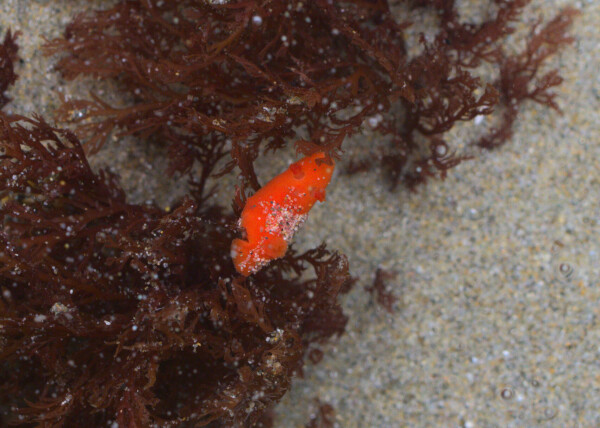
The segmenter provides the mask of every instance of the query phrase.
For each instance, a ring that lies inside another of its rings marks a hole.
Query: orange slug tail
[[[271,235],[269,237],[271,241],[268,245],[258,246],[255,243],[251,243],[242,239],[235,239],[232,241],[231,254],[236,270],[244,276],[248,276],[258,271],[272,260],[282,257],[287,252],[287,242],[280,237]]]

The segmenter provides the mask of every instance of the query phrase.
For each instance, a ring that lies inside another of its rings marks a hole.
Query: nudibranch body
[[[248,199],[242,212],[238,225],[246,230],[246,239],[234,239],[231,248],[231,254],[236,270],[245,277],[255,273],[272,260],[282,257],[285,253],[294,233],[307,217],[308,212],[316,202],[325,200],[325,190],[331,179],[334,167],[332,161],[327,161],[324,152],[318,152],[294,163],[284,172],[275,177]]]

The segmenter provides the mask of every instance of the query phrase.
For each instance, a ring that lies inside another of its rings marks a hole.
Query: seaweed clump
[[[227,225],[233,219],[218,208],[186,199],[168,213],[151,205],[128,205],[114,175],[92,172],[79,142],[71,132],[53,128],[42,120],[0,114],[0,192],[3,227],[0,237],[0,339],[0,402],[8,407],[7,423],[37,423],[42,426],[106,426],[114,422],[123,427],[178,426],[185,422],[210,426],[253,425],[289,387],[291,377],[301,372],[305,350],[310,342],[319,342],[343,331],[345,320],[336,298],[349,279],[346,257],[320,247],[298,255],[293,251],[248,281],[236,275],[228,253],[234,233]],[[315,275],[300,277],[308,265]]]
[[[295,139],[299,150],[306,153],[318,148],[336,156],[345,138],[368,126],[389,140],[389,145],[358,162],[364,170],[376,161],[385,165],[393,186],[402,181],[411,188],[430,177],[439,176],[471,155],[454,153],[443,137],[456,123],[491,114],[495,109],[504,110],[503,124],[471,144],[491,148],[502,144],[509,137],[521,103],[527,99],[558,109],[550,89],[561,82],[556,70],[541,76],[537,73],[547,58],[573,39],[565,35],[576,11],[567,8],[546,26],[535,25],[524,52],[510,55],[502,45],[529,0],[489,0],[489,16],[480,23],[467,22],[458,12],[454,0],[400,1],[403,11],[394,13],[388,1],[294,1],[282,0],[235,2],[194,0],[172,1],[121,1],[110,9],[78,15],[68,26],[63,37],[46,44],[48,54],[61,53],[57,68],[67,80],[85,74],[102,79],[115,79],[129,103],[121,107],[111,106],[94,94],[90,100],[68,100],[62,106],[58,118],[78,123],[77,131],[92,151],[98,149],[113,131],[168,142],[171,171],[190,172],[196,159],[206,173],[212,173],[219,158],[213,154],[228,152],[230,160],[221,173],[238,167],[245,179],[255,190],[260,187],[253,165],[262,150],[277,150]],[[414,47],[407,43],[408,13],[416,9],[432,9],[440,21],[434,37],[422,36]],[[482,81],[475,73],[483,64],[500,74],[495,81]]]
[[[14,64],[18,57],[18,45],[15,43],[18,36],[18,33],[13,34],[9,29],[5,35],[4,40],[0,46],[0,108],[4,107],[10,100],[5,94],[5,93],[9,86],[15,82],[17,78],[14,68]]]
[[[394,295],[388,282],[396,278],[398,274],[396,271],[385,270],[379,267],[376,271],[374,280],[371,286],[365,287],[365,290],[374,296],[374,301],[389,313],[394,313],[394,304],[398,301],[398,296]]]
[[[315,403],[317,406],[316,412],[313,413],[310,417],[310,422],[304,426],[306,428],[333,428],[335,420],[335,409],[330,404],[322,402],[316,398]]]

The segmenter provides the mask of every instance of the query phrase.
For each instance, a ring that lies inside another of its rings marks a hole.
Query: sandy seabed
[[[337,175],[329,188],[327,202],[314,209],[297,240],[302,248],[324,242],[346,254],[359,283],[343,302],[349,318],[347,333],[324,348],[325,357],[319,365],[306,365],[304,380],[299,378],[278,407],[277,427],[302,427],[315,407],[316,397],[336,408],[336,424],[341,427],[593,427],[600,426],[600,174],[600,1],[533,0],[518,27],[524,32],[541,15],[550,20],[562,7],[572,5],[583,11],[572,31],[577,41],[550,64],[560,68],[565,81],[557,90],[564,115],[527,103],[513,139],[498,151],[480,153],[477,160],[466,162],[451,170],[446,181],[435,181],[413,193],[401,188],[390,192],[377,169],[358,176]],[[44,40],[58,36],[73,13],[111,2],[77,0],[57,1],[0,0],[0,34],[10,27],[22,31],[18,84],[9,91],[14,99],[7,111],[24,114],[40,113],[49,117],[59,104],[58,93],[87,95],[90,81],[63,82],[53,70],[53,59],[44,58],[39,50]],[[133,202],[155,199],[166,206],[186,190],[181,181],[165,180],[161,150],[128,140],[114,139],[91,162],[118,172]],[[399,273],[390,284],[399,298],[392,315],[383,310],[362,287],[371,283],[378,266]],[[450,134],[449,143],[458,148],[486,122],[459,127]],[[281,154],[259,170],[264,180],[289,162]],[[363,141],[375,141],[378,136],[367,133],[348,142],[346,149],[359,151]],[[480,3],[474,0],[459,2],[464,11]],[[99,85],[99,90],[111,97],[110,85]],[[219,196],[226,197],[231,189],[224,188]]]

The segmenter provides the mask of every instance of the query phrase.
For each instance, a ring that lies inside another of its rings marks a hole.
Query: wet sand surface
[[[304,379],[297,379],[277,409],[276,427],[302,427],[315,409],[315,397],[334,406],[338,427],[525,427],[600,427],[600,222],[600,54],[600,1],[534,0],[526,10],[514,41],[535,22],[541,13],[548,20],[568,4],[583,11],[572,30],[577,42],[550,63],[560,68],[565,81],[557,90],[563,115],[534,104],[525,104],[513,139],[499,150],[477,153],[477,158],[451,170],[446,181],[433,181],[413,194],[402,187],[391,192],[377,169],[354,176],[335,175],[325,203],[313,209],[296,242],[303,249],[324,242],[348,255],[353,274],[360,278],[353,291],[343,299],[349,321],[346,334],[322,348],[326,356],[319,365],[306,364]],[[9,92],[15,100],[5,110],[28,115],[39,113],[49,117],[59,104],[58,91],[70,96],[85,96],[91,86],[110,101],[115,88],[83,79],[64,83],[52,68],[54,60],[41,56],[42,39],[58,36],[73,14],[111,1],[0,1],[0,33],[10,27],[23,33],[19,40],[22,62],[17,69],[21,79]],[[165,179],[164,150],[127,139],[114,139],[91,160],[95,167],[107,167],[119,173],[132,201],[156,200],[166,207],[186,191],[184,180]],[[363,287],[371,284],[378,266],[399,273],[389,284],[398,298],[392,315],[378,306]],[[448,143],[460,149],[486,126],[486,121],[459,126],[448,135]],[[290,150],[265,159],[259,169],[263,181],[285,167],[294,157]],[[356,155],[381,139],[368,131],[346,143],[346,150]],[[230,198],[234,177],[225,180],[217,198]],[[483,13],[475,0],[459,2],[462,10]]]

